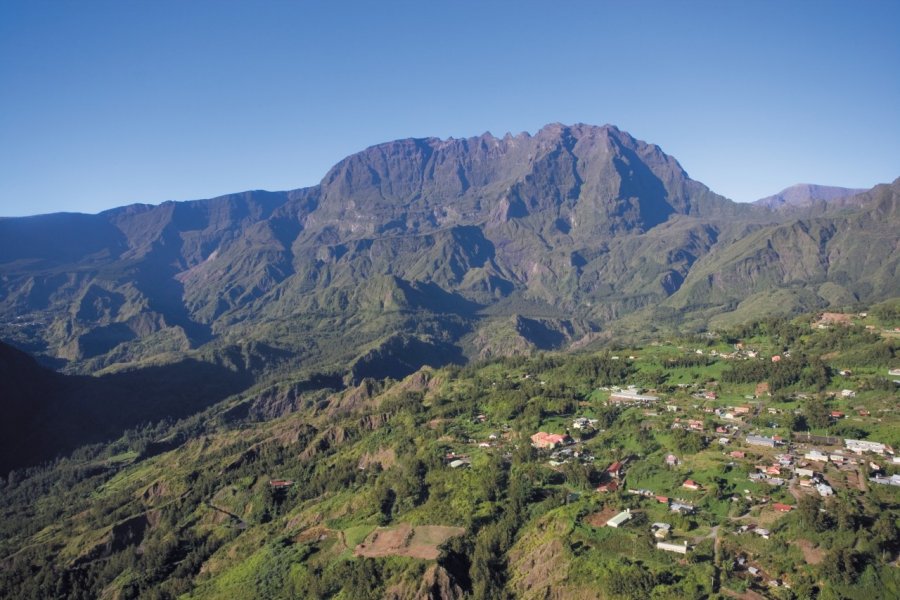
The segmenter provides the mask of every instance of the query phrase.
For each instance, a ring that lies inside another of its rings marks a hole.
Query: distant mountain
[[[754,204],[763,207],[776,210],[811,206],[818,203],[845,204],[847,200],[865,191],[866,189],[848,188],[810,184],[795,184],[774,195],[755,201]]]
[[[874,247],[858,243],[863,233],[879,232],[895,241],[896,213],[872,223],[866,209],[898,184],[860,196],[845,208],[857,216],[829,211],[786,212],[730,202],[689,177],[674,158],[614,127],[552,124],[531,135],[482,136],[464,139],[406,139],[373,146],[334,165],[318,186],[286,192],[249,192],[200,201],[128,206],[93,215],[59,214],[0,220],[0,337],[54,365],[74,373],[103,373],[200,357],[218,364],[237,357],[256,374],[299,370],[308,373],[342,373],[353,380],[372,375],[400,376],[425,364],[460,362],[472,357],[587,344],[631,313],[640,316],[640,329],[679,326],[702,327],[718,314],[736,310],[745,295],[803,288],[804,293],[779,305],[784,310],[900,295],[900,278],[890,276],[897,259],[896,242]]]

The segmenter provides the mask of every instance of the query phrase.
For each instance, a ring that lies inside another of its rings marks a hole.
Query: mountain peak
[[[807,207],[815,203],[824,202],[828,203],[845,200],[865,191],[861,189],[803,183],[799,183],[788,187],[774,195],[763,198],[754,202],[754,204],[772,209],[787,209],[797,207]]]

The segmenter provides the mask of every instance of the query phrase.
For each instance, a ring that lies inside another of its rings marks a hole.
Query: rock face
[[[336,164],[316,187],[286,192],[246,192],[203,201],[129,206],[94,215],[59,214],[0,221],[0,337],[74,372],[95,372],[110,366],[152,360],[166,362],[199,350],[209,360],[266,370],[272,364],[346,372],[352,384],[366,377],[403,376],[423,366],[512,351],[559,347],[590,337],[627,314],[644,310],[671,322],[696,309],[708,315],[733,309],[739,292],[797,285],[805,278],[838,286],[797,299],[797,305],[823,305],[842,297],[870,301],[897,292],[895,242],[865,252],[849,249],[866,226],[879,231],[896,223],[895,212],[879,223],[830,211],[800,215],[730,202],[689,177],[674,158],[612,126],[551,124],[532,135],[454,139],[406,139],[373,146]],[[849,208],[877,202],[872,193],[856,196]],[[807,185],[807,195],[825,194]]]

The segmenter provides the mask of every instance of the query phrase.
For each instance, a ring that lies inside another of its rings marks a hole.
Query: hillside
[[[808,315],[793,321],[772,319],[708,336],[671,340],[609,352],[501,358],[466,367],[424,368],[400,381],[368,379],[339,392],[288,385],[246,392],[177,423],[134,429],[112,444],[89,446],[52,465],[15,473],[0,488],[0,596],[23,598],[501,598],[698,598],[752,593],[765,598],[889,598],[900,593],[896,567],[900,489],[887,483],[899,470],[885,451],[856,454],[846,449],[844,437],[900,447],[896,384],[886,379],[887,369],[899,367],[896,340],[880,334],[899,325],[897,306],[885,304],[860,315]],[[558,448],[534,448],[537,432],[561,434]],[[627,509],[619,528],[607,523]],[[825,463],[808,457],[824,451]]]

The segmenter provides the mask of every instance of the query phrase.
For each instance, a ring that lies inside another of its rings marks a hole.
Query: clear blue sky
[[[336,161],[371,144],[404,137],[460,137],[536,130],[548,122],[614,124],[676,156],[691,176],[736,201],[754,200],[797,182],[866,187],[900,177],[900,2],[726,1],[702,2],[417,0],[405,2],[170,0],[126,1],[4,0],[0,5],[0,216],[61,211],[93,212],[129,203],[202,198],[249,189],[284,190],[316,184]]]

